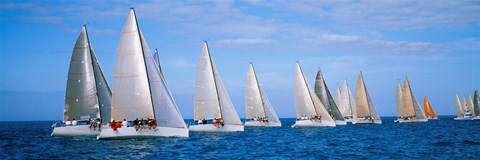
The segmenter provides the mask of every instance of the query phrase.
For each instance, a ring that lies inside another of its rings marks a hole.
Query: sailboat
[[[163,74],[160,73],[159,66],[154,60],[149,48],[143,35],[139,28],[134,9],[132,8],[129,14],[126,22],[123,28],[118,48],[114,74],[112,104],[112,120],[121,120],[125,119],[129,122],[138,119],[154,119],[157,126],[150,129],[135,129],[135,127],[123,127],[115,129],[103,129],[97,139],[119,139],[142,138],[173,137],[189,137],[188,129],[166,84]]]
[[[356,102],[357,120],[356,124],[382,124],[382,122],[377,112],[369,95],[363,79],[362,73],[360,71],[360,73],[357,80],[356,93]]]
[[[474,117],[472,118],[475,120],[480,120],[480,97],[478,93],[478,90],[475,90],[473,100],[473,108],[472,112]]]
[[[472,113],[471,113],[465,109],[460,101],[458,94],[456,94],[456,105],[457,117],[453,119],[456,120],[473,120],[473,118]]]
[[[266,96],[264,91],[258,80],[257,76],[252,63],[251,63],[247,72],[245,101],[246,107],[246,119],[245,126],[257,126],[276,127],[280,127],[281,123],[277,115],[273,109],[271,104]]]
[[[315,92],[325,108],[331,116],[335,121],[336,125],[346,125],[347,123],[344,118],[337,106],[328,88],[321,72],[320,67],[317,72],[315,84]]]
[[[339,108],[346,122],[349,123],[356,124],[357,116],[356,112],[355,101],[348,86],[347,80],[344,80],[343,87],[343,91],[337,91],[340,92]]]
[[[433,110],[433,108],[432,108],[430,103],[427,97],[428,96],[424,96],[424,107],[425,115],[428,120],[439,120],[438,117]]]
[[[323,127],[325,126],[334,127],[336,126],[335,122],[329,114],[319,99],[310,88],[308,83],[298,62],[296,64],[296,68],[294,72],[294,98],[296,110],[297,119],[295,123],[292,127]]]
[[[401,115],[399,112],[399,118],[393,122],[403,123],[414,122],[425,122],[429,121],[426,119],[424,114],[421,110],[417,101],[416,98],[411,90],[411,88],[407,76],[404,81],[404,84],[402,89],[401,96],[398,96],[398,94],[397,94],[397,98],[401,98]],[[399,83],[397,83],[397,88],[398,90]],[[397,104],[398,104],[399,99],[397,99]],[[398,110],[398,106],[397,106],[397,110]]]
[[[66,89],[63,124],[67,122],[70,123],[74,120],[82,125],[61,125],[58,128],[56,123],[52,125],[53,129],[52,136],[88,136],[95,137],[100,131],[99,127],[94,128],[89,125],[85,125],[89,119],[95,119],[99,122],[102,120],[107,123],[110,119],[112,93],[103,73],[100,67],[100,65],[90,44],[87,32],[87,28],[84,24],[81,31],[77,39],[71,59],[70,64]]]
[[[216,68],[210,55],[207,42],[205,41],[200,55],[196,73],[194,102],[194,121],[201,122],[196,125],[190,125],[190,131],[225,132],[244,131],[244,127],[235,109],[221,80]],[[211,123],[207,123],[207,121],[211,121]]]

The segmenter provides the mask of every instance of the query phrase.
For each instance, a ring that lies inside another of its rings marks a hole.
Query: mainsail
[[[474,97],[473,104],[474,102],[473,107],[474,105],[473,110],[474,116],[480,116],[480,97],[477,90],[476,91],[475,89],[474,95],[473,99]]]
[[[199,58],[199,62],[197,66],[195,86],[195,94],[194,98],[195,103],[194,110],[194,120],[206,119],[207,120],[217,118],[223,118],[225,124],[241,125],[241,122],[229,97],[220,78],[213,62],[211,59],[210,54],[207,43],[206,41],[203,46],[201,54]]]
[[[424,96],[424,105],[425,115],[428,117],[436,118],[437,116],[433,110],[433,108],[432,108],[428,99],[427,96]]]
[[[397,115],[399,118],[403,117],[402,110],[402,88],[399,80],[397,80],[396,91],[396,103]]]
[[[74,119],[78,120],[88,118],[98,118],[102,117],[104,120],[109,120],[110,110],[111,105],[110,104],[111,92],[107,82],[103,74],[89,41],[87,31],[84,25],[77,39],[71,59],[68,76],[65,99],[64,117],[63,121],[73,120]]]
[[[316,76],[315,87],[315,92],[318,97],[329,113],[335,120],[344,120],[344,118],[336,104],[327,86],[320,69],[319,68]]]
[[[246,88],[246,94],[245,98],[246,106],[246,117],[247,119],[251,119],[257,117],[257,118],[268,117],[268,120],[272,122],[280,122],[278,118],[278,117],[274,111],[259,82],[254,69],[253,64],[250,64],[250,65],[249,69],[247,73]]]
[[[341,93],[341,103],[339,104],[343,105],[341,112],[344,117],[348,117],[357,118],[356,112],[355,101],[355,100],[351,94],[351,92],[348,86],[347,80],[344,80],[343,86],[343,90]]]
[[[138,26],[134,10],[132,9],[123,28],[119,46],[117,50],[117,56],[114,75],[114,87],[112,100],[113,104],[112,111],[112,120],[126,119],[131,121],[137,118],[155,118],[158,126],[166,127],[187,128],[180,113],[167,86],[164,78],[160,71],[160,66],[155,62],[145,39]]]
[[[460,101],[458,94],[456,94],[456,105],[457,115],[459,116],[463,116],[461,115],[465,114],[464,110]]]
[[[357,117],[361,118],[366,117],[371,117],[376,121],[380,121],[381,123],[381,120],[372,102],[367,90],[364,82],[363,77],[361,71],[360,73],[357,80],[356,93],[356,105]]]
[[[317,96],[313,95],[312,91],[309,87],[309,85],[302,71],[298,62],[297,62],[295,71],[294,72],[294,97],[296,109],[296,114],[298,119],[304,116],[317,116],[323,120],[334,122],[334,121],[328,113],[321,102],[318,98]]]
[[[412,91],[407,77],[406,77],[404,81],[404,85],[402,91],[402,117],[405,117],[410,116],[415,117],[418,119],[424,119],[425,117],[419,106],[419,105]]]

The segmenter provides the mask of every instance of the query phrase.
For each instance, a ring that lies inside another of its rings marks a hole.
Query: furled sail
[[[264,91],[259,82],[254,69],[253,64],[250,64],[250,65],[249,69],[247,73],[246,90],[246,111],[247,119],[251,119],[255,117],[268,117],[268,120],[272,122],[280,122],[278,117],[272,107]]]
[[[151,90],[152,99],[157,126],[163,127],[186,128],[186,125],[180,112],[177,107],[172,95],[169,90],[164,77],[160,70],[159,58],[156,63],[152,55],[145,39],[142,33],[140,31],[140,36],[142,43],[148,77],[149,82]],[[158,58],[158,53],[156,57]]]
[[[308,87],[309,85],[297,61],[295,72],[294,70],[294,97],[296,109],[297,118],[300,118],[306,115],[307,116],[318,116],[323,120],[334,122],[334,121],[328,113],[321,102],[318,98],[317,96],[313,95],[313,91]]]
[[[402,107],[402,88],[399,80],[397,80],[396,91],[396,102],[397,116],[399,117],[403,117],[402,114],[403,116]]]
[[[337,106],[337,105],[334,101],[332,96],[327,86],[320,69],[319,68],[316,76],[315,87],[315,92],[318,97],[329,113],[335,120],[344,120],[344,118]]]
[[[347,80],[344,80],[343,86],[343,90],[341,93],[341,103],[344,107],[343,106],[344,110],[342,110],[342,115],[345,117],[350,117],[357,118],[356,111],[356,107],[355,100],[351,94],[351,92],[348,86]]]
[[[427,117],[431,117],[433,118],[437,117],[436,113],[434,112],[428,99],[427,96],[424,96],[424,106],[425,114]]]
[[[117,52],[114,74],[113,88],[112,105],[112,120],[118,120],[122,119],[133,120],[136,118],[154,118],[153,103],[144,55],[144,48],[149,48],[146,46],[142,48],[142,43],[135,15],[134,10],[132,9],[123,28]]]
[[[377,112],[369,95],[364,82],[363,77],[361,71],[360,73],[357,80],[356,93],[356,105],[357,117],[361,118],[364,117],[371,117],[376,121],[380,121],[381,123],[381,120]]]
[[[100,118],[99,107],[99,100],[97,96],[97,85],[95,79],[95,75],[94,68],[92,64],[92,57],[93,53],[89,43],[86,28],[84,25],[77,39],[71,59],[69,68],[67,84],[66,89],[65,99],[64,114],[63,121],[76,120],[88,118]],[[109,105],[102,101],[102,104]]]
[[[202,52],[199,58],[199,62],[197,66],[197,69],[195,85],[195,97],[194,118],[195,120],[204,119],[223,118],[225,124],[241,125],[241,122],[229,97],[227,93],[210,56],[207,43],[205,42],[202,49]]]
[[[464,110],[460,101],[458,94],[456,94],[456,108],[458,116],[460,116],[464,114]]]
[[[473,102],[474,104],[473,103],[474,108],[473,106],[474,110],[473,111],[475,116],[480,116],[480,97],[478,93],[478,90],[475,90],[474,95],[473,99],[474,98]]]

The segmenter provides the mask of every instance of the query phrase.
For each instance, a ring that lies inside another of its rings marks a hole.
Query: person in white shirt
[[[127,119],[123,119],[122,126],[123,127],[130,127],[128,125],[128,121],[125,120]]]
[[[71,123],[74,127],[75,126],[79,123],[74,119],[73,120]]]
[[[67,121],[66,120],[65,125],[68,126],[72,125],[72,122],[71,121]]]

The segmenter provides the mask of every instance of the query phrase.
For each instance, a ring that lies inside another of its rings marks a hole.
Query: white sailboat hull
[[[380,121],[371,120],[365,119],[367,120],[363,119],[357,119],[356,124],[382,124],[382,122]]]
[[[453,119],[456,120],[461,120],[459,121],[466,120],[474,120],[474,118],[472,117],[457,117]]]
[[[338,125],[347,125],[347,121],[335,120],[335,124]]]
[[[429,120],[441,120],[437,117],[428,117],[430,118],[426,118]]]
[[[245,126],[261,127],[281,127],[281,123],[279,122],[268,122],[252,121],[246,121],[244,125]]]
[[[356,124],[357,120],[353,119],[346,119],[344,120],[348,123],[347,124],[349,123],[354,124]]]
[[[297,120],[296,123],[291,127],[334,127],[336,126],[335,122],[327,121],[320,121],[304,120]]]
[[[139,129],[137,132],[134,127],[125,127],[123,128],[118,128],[117,131],[113,131],[113,129],[109,128],[102,129],[102,130],[97,138],[99,140],[125,139],[135,139],[152,138],[173,137],[185,137],[185,138],[189,137],[189,133],[187,128],[181,128],[161,127],[157,127],[156,130],[151,129]]]
[[[91,137],[95,137],[100,133],[98,130],[90,129],[89,125],[78,125],[76,126],[68,126],[54,127],[53,131],[51,134],[51,136],[80,136]]]
[[[398,120],[394,120],[394,122],[401,123],[409,123],[422,122],[426,122],[429,120],[427,119],[412,119],[408,120],[400,119],[396,119]]]
[[[221,126],[217,127],[212,124],[202,124],[200,125],[193,125],[189,126],[189,130],[193,132],[231,132],[244,131],[244,126],[242,125],[232,125],[226,124],[223,126]]]
[[[472,120],[480,120],[480,116],[476,116],[472,118],[474,119]]]

